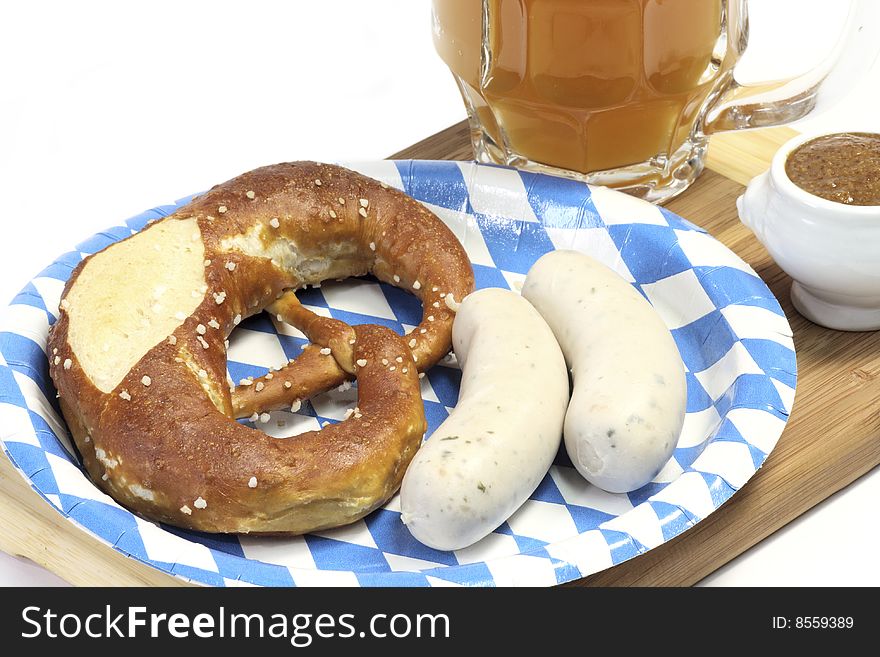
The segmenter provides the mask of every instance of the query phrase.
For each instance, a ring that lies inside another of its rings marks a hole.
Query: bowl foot
[[[803,285],[794,280],[791,287],[791,297],[794,306],[799,313],[812,322],[831,329],[847,331],[871,331],[880,329],[880,307],[872,308],[854,306],[830,301],[819,296]]]

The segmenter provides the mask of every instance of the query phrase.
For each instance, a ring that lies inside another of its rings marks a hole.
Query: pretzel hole
[[[227,367],[232,381],[238,387],[244,378],[246,390],[239,388],[233,393],[234,411],[240,420],[275,437],[288,437],[340,422],[350,416],[357,403],[357,383],[349,380],[356,371],[354,355],[354,325],[365,323],[382,325],[401,335],[409,334],[418,326],[424,312],[419,298],[409,290],[382,283],[371,275],[324,282],[283,296],[263,312],[243,321],[230,336]],[[318,386],[319,376],[310,377],[315,371],[323,370],[325,384],[329,375],[328,368],[312,366],[318,352],[321,365],[333,364],[338,380],[333,386]],[[279,382],[290,381],[294,389],[284,399],[299,402],[297,411],[281,410]],[[303,348],[310,344],[310,336],[314,346],[304,352]],[[272,372],[271,383],[264,378],[268,372]],[[285,372],[285,366],[302,358],[302,362],[292,364]],[[311,368],[304,378],[297,378]]]
[[[294,386],[297,377],[284,373],[283,368],[303,355],[303,348],[312,344],[304,333],[267,309],[244,320],[230,333],[227,354],[227,379],[239,390],[254,391],[257,400],[262,392],[255,392],[258,385],[267,386],[271,383],[264,378],[272,373],[271,384],[277,386],[288,380]],[[303,433],[321,429],[327,424],[333,424],[343,421],[357,405],[357,381],[345,381],[332,389],[299,399],[299,408],[295,412],[288,409],[265,410],[237,420],[241,423],[262,431],[268,435],[279,439],[290,438]],[[328,308],[318,306],[308,308],[321,317],[331,318]]]
[[[422,317],[422,305],[420,299],[412,291],[381,282],[372,275],[365,275],[337,280],[328,280],[321,283],[319,287],[310,286],[296,291],[296,296],[302,304],[314,310],[318,308],[326,310],[333,308],[334,316],[352,325],[363,323],[379,324],[384,325],[398,333],[402,333],[402,324],[418,324]]]

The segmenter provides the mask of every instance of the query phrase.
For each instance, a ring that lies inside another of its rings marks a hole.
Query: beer
[[[726,56],[725,3],[711,0],[461,0],[434,0],[434,39],[436,49],[456,77],[470,112],[475,113],[493,148],[514,155],[539,164],[585,173],[624,167],[670,156],[685,144],[710,93],[736,60]]]

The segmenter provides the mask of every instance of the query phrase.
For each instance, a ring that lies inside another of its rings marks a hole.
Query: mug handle
[[[812,111],[823,112],[853,87],[853,82],[870,69],[880,51],[880,37],[877,33],[877,27],[880,23],[880,3],[875,0],[852,0],[845,27],[832,52],[818,67],[792,79],[753,85],[740,85],[734,79],[718,98],[707,113],[703,133],[708,135],[718,132],[780,125],[800,119]]]

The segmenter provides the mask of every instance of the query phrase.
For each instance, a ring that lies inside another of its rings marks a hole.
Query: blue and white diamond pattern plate
[[[447,222],[473,261],[477,286],[518,289],[529,267],[542,254],[556,248],[579,249],[603,261],[636,287],[655,307],[674,335],[687,371],[688,394],[687,417],[673,457],[652,483],[630,494],[609,494],[589,485],[574,471],[563,451],[531,498],[506,522],[473,547],[448,553],[416,543],[400,520],[398,498],[361,520],[343,528],[288,539],[208,535],[153,523],[128,512],[95,487],[80,468],[47,374],[46,337],[55,318],[63,285],[80,259],[142,228],[148,220],[165,217],[190,199],[154,208],[89,239],[48,266],[19,293],[0,318],[0,432],[5,452],[36,492],[71,521],[126,555],[178,577],[210,585],[490,586],[553,585],[594,573],[648,551],[695,525],[732,496],[761,466],[783,430],[795,396],[796,364],[791,329],[776,299],[748,265],[702,230],[665,209],[608,190],[554,177],[468,163],[417,161],[385,161],[351,166],[414,196]],[[300,292],[302,302],[319,313],[353,323],[375,322],[405,333],[419,323],[420,305],[414,296],[372,280],[349,280]],[[244,321],[231,337],[228,368],[233,380],[263,373],[295,356],[305,341],[303,335],[265,314]],[[356,399],[355,388],[321,395],[296,413],[274,412],[267,431],[281,439],[339,420]],[[456,404],[460,375],[453,358],[427,372],[422,389],[430,435]]]

